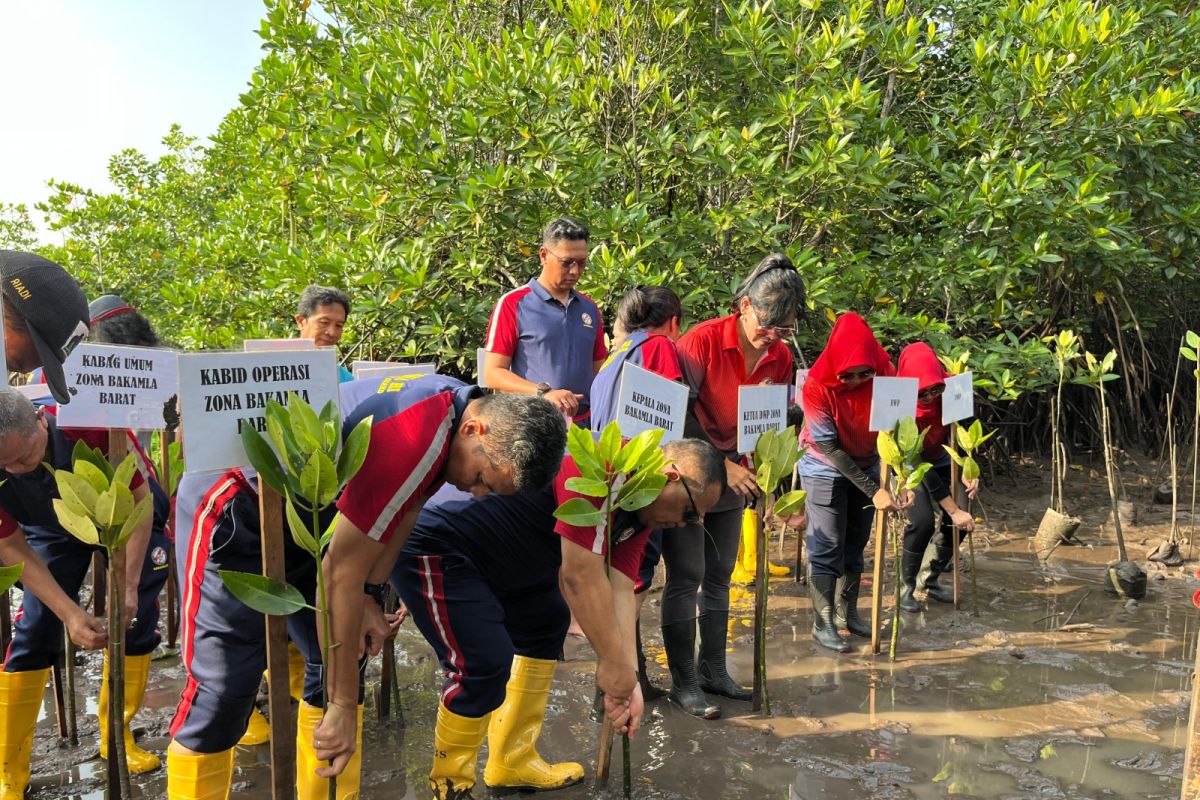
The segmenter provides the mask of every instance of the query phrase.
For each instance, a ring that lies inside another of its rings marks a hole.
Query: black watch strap
[[[370,597],[379,605],[381,609],[385,607],[389,586],[386,582],[377,584],[369,583],[364,583],[364,594]]]
[[[545,382],[542,382],[536,385],[536,395],[539,397],[544,397],[548,392],[553,391],[551,385]]]

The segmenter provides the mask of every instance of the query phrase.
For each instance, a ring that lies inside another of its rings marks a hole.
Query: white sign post
[[[485,363],[487,351],[486,348],[477,348],[476,355],[477,366],[476,371],[477,385],[481,388],[487,388],[485,374]]]
[[[332,349],[312,350],[196,353],[179,355],[178,364],[185,459],[189,470],[202,471],[250,465],[240,439],[241,428],[250,424],[265,432],[265,407],[271,398],[286,406],[289,392],[295,392],[319,412],[328,401],[338,402],[336,356]]]
[[[901,421],[908,418],[915,418],[917,395],[919,382],[917,378],[889,377],[875,377],[873,381],[871,411],[869,425],[871,431],[890,431]]]
[[[785,384],[739,386],[738,401],[737,452],[745,454],[753,453],[759,436],[768,429],[786,430],[788,395],[789,387]]]
[[[626,363],[622,369],[617,400],[617,421],[624,437],[632,437],[647,430],[662,429],[664,433],[661,442],[665,443],[683,438],[683,431],[688,399],[688,386],[667,379],[657,374],[633,364]]]
[[[164,429],[168,426],[164,416],[165,407],[178,393],[176,353],[166,349],[83,343],[76,347],[64,363],[64,371],[71,402],[59,406],[58,421],[63,428],[96,428],[146,430]]]
[[[974,416],[973,397],[973,374],[968,372],[960,375],[950,376],[945,379],[945,390],[942,396],[942,424],[947,425]]]

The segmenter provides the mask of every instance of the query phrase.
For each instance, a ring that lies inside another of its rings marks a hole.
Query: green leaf
[[[122,526],[134,509],[135,502],[131,491],[122,484],[114,482],[110,488],[99,495],[96,504],[95,520],[102,531]]]
[[[307,608],[312,608],[305,601],[301,593],[291,585],[258,574],[219,569],[218,573],[225,587],[241,602],[259,613],[276,616],[286,616]]]
[[[243,447],[251,465],[264,482],[280,495],[284,494],[286,490],[283,468],[267,440],[259,433],[253,425],[247,425],[242,428],[241,437]]]
[[[130,539],[149,519],[153,513],[154,497],[148,493],[138,501],[118,532],[115,545],[116,548],[124,547]]]
[[[301,496],[318,507],[324,507],[332,503],[339,489],[335,466],[323,450],[316,450],[310,457],[300,476]]]
[[[607,476],[607,466],[597,455],[596,443],[590,431],[574,425],[568,427],[567,451],[574,460],[582,475],[593,479],[605,480]]]
[[[319,419],[323,434],[322,448],[328,453],[336,453],[336,446],[341,436],[341,424],[339,411],[335,402],[330,399],[322,409],[319,415]]]
[[[1194,331],[1188,330],[1185,335],[1185,340],[1190,347],[1194,349],[1200,349],[1200,334]]]
[[[660,495],[666,482],[666,476],[661,474],[648,481],[649,485],[636,492],[629,493],[618,500],[617,507],[628,512],[636,511],[652,504]]]
[[[911,462],[911,455],[915,450],[919,452],[919,432],[914,418],[906,417],[897,424],[895,441],[899,450],[904,457],[904,462]]]
[[[976,480],[980,478],[980,469],[978,463],[971,457],[967,457],[962,465],[962,470],[963,478],[967,480]]]
[[[583,498],[571,498],[558,507],[554,513],[555,519],[576,527],[595,527],[605,524],[605,513]]]
[[[930,463],[919,463],[906,478],[905,487],[909,489],[916,489],[921,483],[926,474],[932,466]]]
[[[128,453],[114,471],[112,479],[113,484],[120,484],[128,489],[131,485],[138,465],[138,457],[133,453]]]
[[[885,464],[895,470],[900,470],[903,466],[903,462],[900,451],[891,432],[885,431],[880,431],[877,437],[877,449],[881,459]]]
[[[99,469],[110,482],[115,470],[100,450],[90,447],[81,439],[76,441],[72,451],[72,461],[73,465],[81,460],[86,461]]]
[[[288,395],[287,408],[292,432],[297,441],[307,445],[305,452],[321,448],[323,439],[320,421],[310,405],[293,392]]]
[[[566,480],[565,487],[567,490],[591,497],[604,498],[609,495],[609,486],[605,481],[581,477],[574,477]]]
[[[68,470],[55,470],[54,475],[59,494],[69,508],[76,514],[91,518],[96,513],[96,502],[99,494],[93,486],[86,480]]]
[[[358,423],[347,438],[339,456],[337,468],[337,475],[339,483],[344,487],[359,470],[364,462],[369,450],[371,428],[373,421],[373,417],[369,416]]]
[[[63,499],[55,498],[52,502],[55,513],[61,526],[74,537],[87,544],[100,545],[99,533],[95,525],[87,515],[76,513]]]
[[[290,492],[285,501],[285,512],[288,524],[293,540],[304,550],[315,557],[319,557],[321,551],[317,540],[294,506]]]
[[[943,448],[956,465],[962,466],[964,462],[964,457],[962,456],[955,450],[944,444]]]
[[[596,448],[597,457],[607,466],[614,470],[617,455],[621,447],[621,432],[618,424],[614,421],[609,423],[602,432]]]
[[[0,593],[6,592],[16,584],[20,579],[23,573],[24,563],[17,563],[10,566],[0,566]]]
[[[1180,350],[1181,354],[1191,361],[1196,362],[1198,359],[1197,352],[1195,349],[1187,347],[1181,347]]]
[[[108,489],[110,483],[109,476],[89,461],[82,460],[74,463],[71,471],[76,475],[86,481],[98,494]]]
[[[800,512],[805,507],[807,493],[803,490],[794,490],[786,493],[775,500],[773,507],[773,513],[778,517],[788,517]]]
[[[661,428],[644,431],[631,439],[620,449],[613,466],[615,471],[622,472],[628,472],[642,468],[642,462],[651,451],[659,447],[664,432]]]

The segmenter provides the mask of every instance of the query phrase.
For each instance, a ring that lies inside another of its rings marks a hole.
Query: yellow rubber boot
[[[537,753],[536,746],[542,727],[556,664],[554,660],[544,660],[515,656],[504,702],[492,715],[488,731],[489,756],[484,772],[485,784],[491,788],[531,790],[551,790],[573,785],[582,781],[584,774],[582,765],[570,762],[550,765]]]
[[[270,725],[256,706],[252,711],[246,730],[238,742],[239,745],[248,746],[261,745],[270,741]]]
[[[439,703],[435,733],[434,759],[429,778],[434,800],[469,800],[473,797],[470,791],[475,785],[478,752],[488,728],[490,714],[479,718],[463,717],[448,710],[444,705]]]
[[[302,702],[305,682],[305,659],[294,643],[288,642],[289,693],[296,702]]]
[[[30,777],[30,756],[36,722],[41,707],[50,669],[16,672],[0,672],[0,800],[22,800]]]
[[[233,771],[234,749],[212,754],[190,754],[168,749],[167,760],[167,773],[168,777],[167,794],[168,800],[226,800],[229,796]]]
[[[755,560],[756,548],[755,536],[757,515],[753,509],[746,508],[743,513],[741,532],[738,554],[735,560],[733,571],[730,578],[731,584],[742,585],[749,585],[754,583],[756,571],[756,564]]]
[[[326,764],[317,759],[313,745],[315,729],[321,721],[324,711],[320,708],[301,702],[298,713],[296,749],[297,800],[326,800],[329,795],[329,779],[316,776],[315,771]],[[357,711],[356,749],[342,774],[336,778],[336,796],[338,800],[358,800],[360,791],[362,752],[363,706],[359,705]]]
[[[123,732],[129,770],[131,774],[141,774],[157,769],[161,764],[159,757],[139,747],[136,743],[130,727],[133,718],[141,707],[146,691],[151,654],[136,656],[126,655],[125,662]],[[102,680],[98,704],[98,715],[101,758],[108,758],[109,728],[108,704],[109,700],[109,656],[105,650],[103,661]]]

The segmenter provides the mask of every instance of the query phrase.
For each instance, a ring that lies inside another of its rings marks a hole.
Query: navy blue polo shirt
[[[633,364],[673,381],[681,381],[683,376],[674,343],[665,335],[639,330],[630,333],[615,345],[593,380],[590,392],[591,408],[591,430],[600,431],[617,417],[617,402],[620,389],[621,374],[625,364]]]
[[[510,368],[513,373],[533,383],[546,383],[555,389],[567,389],[584,396],[574,420],[581,421],[587,416],[593,373],[593,362],[603,360],[606,355],[603,325],[597,305],[587,296],[572,290],[565,306],[534,278],[525,286],[508,292],[497,302],[489,323],[486,351],[512,358]]]

